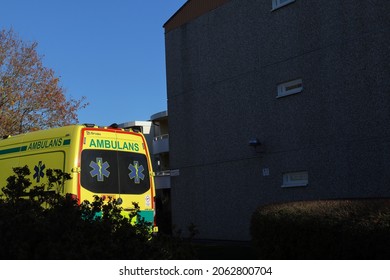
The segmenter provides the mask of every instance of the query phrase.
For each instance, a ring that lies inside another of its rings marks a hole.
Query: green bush
[[[259,259],[390,259],[390,199],[362,199],[360,200],[336,200],[316,201],[296,202],[259,207],[252,216],[251,227],[251,233],[254,246]]]
[[[3,194],[0,199],[0,259],[184,259],[193,257],[191,248],[179,238],[161,235],[155,236],[151,233],[150,225],[140,219],[136,224],[130,223],[129,219],[122,216],[121,209],[117,204],[115,198],[105,201],[96,196],[93,202],[85,201],[79,204],[73,197],[59,195],[64,181],[70,179],[69,174],[63,173],[59,170],[48,170],[46,174],[49,180],[48,185],[32,186],[27,176],[31,173],[27,167],[13,169],[15,174],[7,179],[7,186],[2,188]],[[139,215],[136,207],[130,218]]]

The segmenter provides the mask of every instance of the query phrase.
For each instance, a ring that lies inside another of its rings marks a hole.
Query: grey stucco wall
[[[183,229],[191,222],[198,226],[201,238],[246,240],[250,238],[249,231],[250,217],[256,206],[290,200],[390,196],[390,146],[390,1],[352,1],[299,0],[281,9],[271,11],[271,1],[233,0],[219,8],[166,34],[167,87],[170,128],[170,163],[172,169],[180,169],[180,176],[172,177],[172,203],[173,223]],[[309,186],[301,188],[281,188],[283,172],[308,170]],[[303,78],[303,91],[297,94],[277,99],[276,84],[297,78]],[[254,136],[262,142],[261,153],[256,153],[247,143]],[[269,168],[270,176],[263,176],[262,168]]]

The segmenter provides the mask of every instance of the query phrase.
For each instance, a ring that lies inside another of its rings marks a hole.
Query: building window
[[[272,0],[272,10],[274,10],[282,7],[293,2],[295,2],[295,0]]]
[[[283,182],[282,187],[306,187],[308,184],[308,172],[306,171],[300,171],[298,172],[291,172],[283,173]]]
[[[302,79],[297,79],[295,80],[294,80],[282,83],[277,86],[277,98],[286,96],[298,93],[302,91],[303,90],[303,86]]]

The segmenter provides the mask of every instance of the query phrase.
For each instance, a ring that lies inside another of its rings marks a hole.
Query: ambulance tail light
[[[67,194],[66,195],[66,199],[70,201],[74,201],[78,203],[78,198],[76,194],[73,194],[69,193]]]
[[[154,207],[154,215],[153,222],[153,226],[152,230],[154,234],[157,234],[158,232],[158,227],[156,219],[156,210]],[[156,205],[156,199],[154,196],[154,205]]]

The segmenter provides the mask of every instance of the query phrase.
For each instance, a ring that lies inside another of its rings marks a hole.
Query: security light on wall
[[[249,145],[249,146],[257,148],[255,147],[257,147],[261,145],[261,142],[256,138],[252,138],[251,140],[250,138]]]

